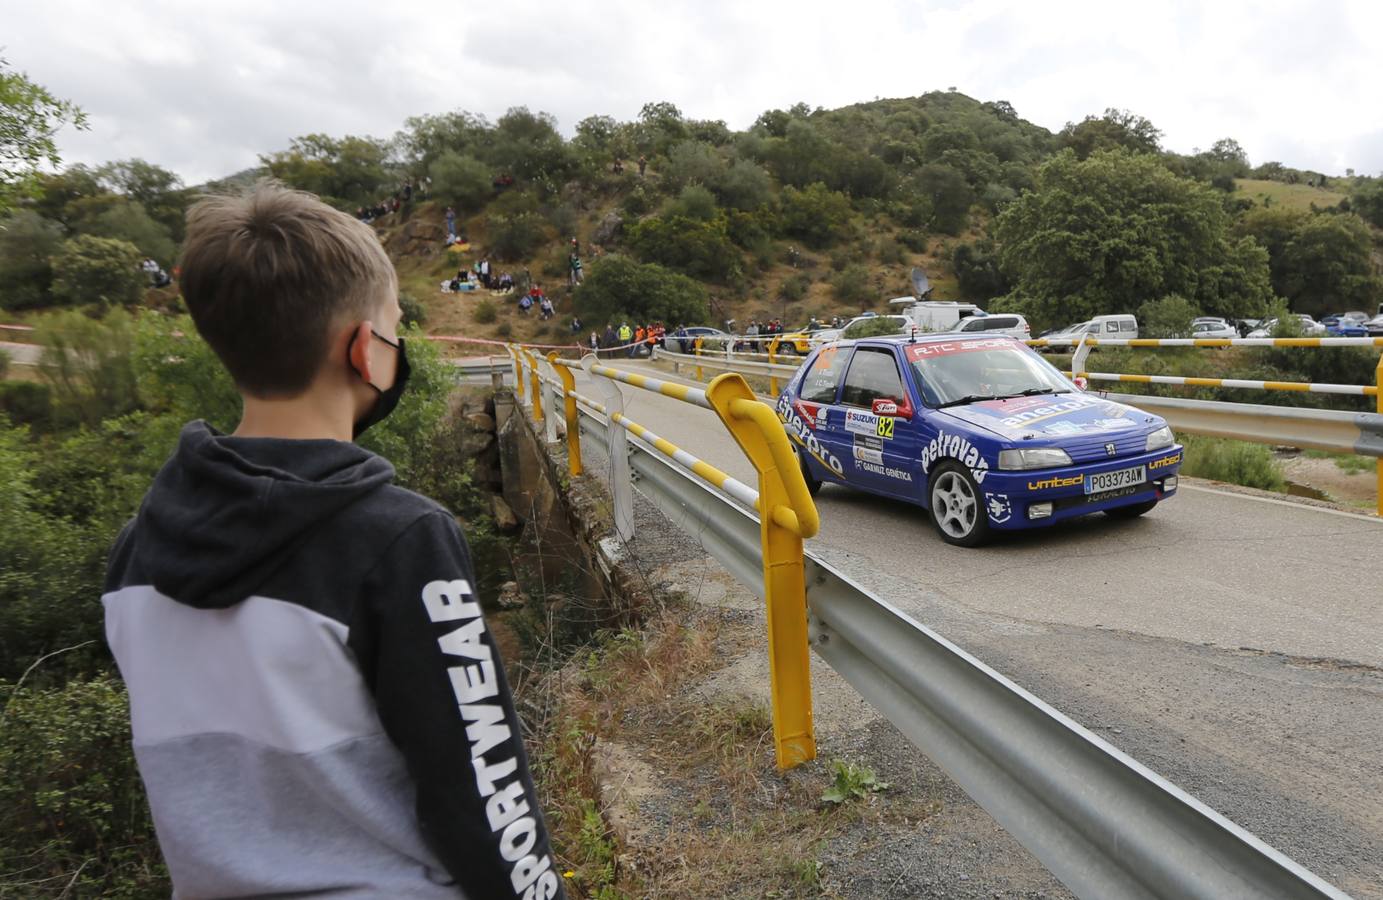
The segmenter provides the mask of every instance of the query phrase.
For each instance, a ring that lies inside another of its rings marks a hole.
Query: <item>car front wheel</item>
[[[988,522],[976,483],[968,471],[956,462],[945,462],[933,471],[929,486],[930,510],[939,533],[945,542],[966,547],[975,547],[987,542],[991,536]]]
[[[796,448],[800,469],[810,495],[814,497],[819,493],[822,482],[814,476],[811,471],[804,452],[801,448]]]

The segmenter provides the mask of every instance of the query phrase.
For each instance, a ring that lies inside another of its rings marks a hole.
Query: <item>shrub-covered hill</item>
[[[494,122],[466,112],[410,118],[392,139],[307,135],[262,158],[260,170],[353,212],[385,204],[410,185],[400,208],[374,220],[429,331],[558,343],[572,339],[571,317],[600,329],[610,320],[723,323],[779,318],[791,329],[812,317],[849,316],[907,292],[910,268],[925,267],[940,298],[961,298],[1027,314],[1038,330],[1102,313],[1168,310],[1253,317],[1284,305],[1308,313],[1374,308],[1383,301],[1378,252],[1383,217],[1383,180],[1295,170],[1273,161],[1252,168],[1241,147],[1229,137],[1188,156],[1165,151],[1154,123],[1129,112],[1108,109],[1054,133],[1025,120],[1004,101],[983,102],[952,91],[823,110],[800,105],[767,111],[742,132],[720,121],[688,119],[671,103],[649,103],[632,122],[591,115],[564,138],[552,117],[517,106]],[[128,261],[146,256],[171,267],[181,235],[181,214],[194,195],[171,172],[135,160],[41,177],[36,194],[6,217],[0,236],[0,304],[13,312],[63,305],[119,305],[139,302],[139,284],[128,277]],[[512,296],[440,293],[440,282],[481,258],[513,275],[520,289],[537,281],[557,303],[555,320],[520,315]],[[444,247],[447,206],[472,246],[459,254]],[[572,237],[578,240],[585,281],[578,289],[567,286]],[[210,190],[240,187],[257,173],[240,172]]]

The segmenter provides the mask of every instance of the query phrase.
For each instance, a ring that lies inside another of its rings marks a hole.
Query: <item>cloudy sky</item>
[[[800,101],[829,108],[881,97],[904,97],[952,87],[980,100],[1008,100],[1022,116],[1051,130],[1114,106],[1145,116],[1164,132],[1164,146],[1185,153],[1227,136],[1237,138],[1255,164],[1268,160],[1335,173],[1383,173],[1383,59],[1375,49],[1383,28],[1383,4],[1372,0],[1164,0],[1160,3],[1068,0],[856,0],[828,3],[815,0],[606,0],[598,4],[528,1],[428,3],[411,0],[223,0],[214,4],[191,0],[0,0],[0,55],[57,94],[80,104],[91,115],[91,131],[61,135],[66,161],[92,163],[139,156],[176,171],[190,184],[233,173],[306,133],[392,135],[409,115],[465,109],[496,118],[513,105],[551,112],[568,136],[579,119],[596,113],[631,120],[648,100],[671,100],[689,117],[721,119],[742,130],[762,111]]]

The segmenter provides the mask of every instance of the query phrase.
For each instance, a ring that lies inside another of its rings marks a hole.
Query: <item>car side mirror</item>
[[[1084,391],[1088,390],[1089,383],[1087,378],[1083,376],[1077,376],[1072,379],[1074,384],[1079,390]]]
[[[909,402],[905,399],[900,402],[890,398],[877,398],[872,401],[871,410],[874,415],[910,420],[913,415],[913,410]]]

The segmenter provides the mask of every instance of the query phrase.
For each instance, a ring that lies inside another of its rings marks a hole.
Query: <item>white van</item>
[[[1136,339],[1139,335],[1138,325],[1135,316],[1128,314],[1119,315],[1103,315],[1094,317],[1088,324],[1087,331],[1091,337],[1109,339]]]
[[[889,305],[896,308],[896,314],[906,315],[922,332],[943,332],[956,330],[962,321],[972,316],[985,316],[984,311],[974,304],[957,301],[948,301],[918,300],[914,297],[901,297],[889,300]]]
[[[982,316],[973,315],[965,319],[953,330],[959,333],[991,333],[1004,334],[1024,341],[1031,337],[1030,327],[1024,316],[1017,314],[997,313]]]

